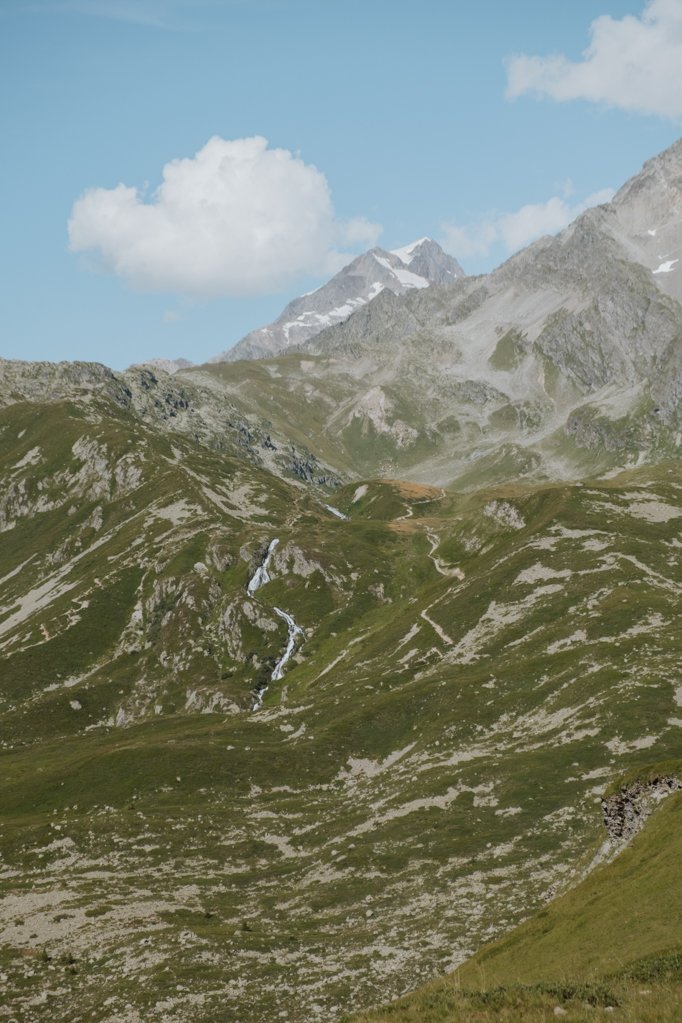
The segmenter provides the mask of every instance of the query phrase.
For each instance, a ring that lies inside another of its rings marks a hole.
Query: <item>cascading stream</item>
[[[270,581],[270,576],[268,570],[272,556],[279,542],[279,538],[275,538],[269,544],[265,558],[250,580],[247,586],[247,592],[252,595],[258,589]]]
[[[283,671],[284,667],[292,655],[296,644],[296,636],[304,637],[304,631],[295,621],[293,617],[286,612],[277,607],[274,607],[275,612],[279,616],[286,622],[288,629],[288,640],[286,648],[282,656],[276,665],[271,676],[271,681],[276,681],[283,678]]]
[[[270,681],[280,681],[284,676],[284,669],[294,652],[298,637],[305,638],[305,632],[296,622],[293,616],[278,607],[274,607],[275,613],[286,622],[288,630],[288,637],[285,650],[272,671]],[[276,538],[269,543],[265,558],[250,580],[247,586],[247,591],[251,596],[262,586],[269,582],[271,578],[268,569],[273,554],[280,540]],[[257,711],[262,705],[264,696],[269,686],[264,684],[256,693],[255,702],[252,709]]]

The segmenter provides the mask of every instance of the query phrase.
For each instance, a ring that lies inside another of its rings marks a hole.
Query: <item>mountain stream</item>
[[[305,632],[296,622],[293,616],[278,607],[274,607],[275,613],[286,622],[288,630],[288,637],[285,650],[272,671],[270,681],[280,681],[284,676],[284,669],[294,652],[298,637],[305,638]],[[269,582],[271,578],[268,569],[273,554],[280,540],[276,538],[270,542],[264,559],[250,580],[247,586],[247,591],[251,596],[262,586]],[[255,700],[252,710],[258,710],[262,706],[263,698],[269,686],[264,685],[255,692]]]

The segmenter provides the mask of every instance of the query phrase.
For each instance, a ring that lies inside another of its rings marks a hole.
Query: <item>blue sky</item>
[[[316,286],[349,256],[376,242],[390,249],[426,234],[444,243],[470,273],[490,269],[539,230],[556,230],[586,203],[623,183],[644,161],[677,139],[682,119],[682,0],[575,0],[571,5],[538,0],[420,0],[104,0],[3,0],[0,10],[0,107],[5,145],[0,175],[3,336],[0,353],[5,358],[98,360],[117,368],[154,356],[184,356],[200,362],[274,317],[291,297]],[[170,161],[166,185],[156,194]]]

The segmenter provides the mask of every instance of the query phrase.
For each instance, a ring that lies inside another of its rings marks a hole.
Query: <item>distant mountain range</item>
[[[468,276],[434,242],[423,240],[392,253],[374,250],[359,257],[325,286],[289,305],[275,325],[252,333],[218,362],[182,371],[174,378],[185,388],[195,385],[214,395],[215,407],[233,407],[256,428],[270,434],[280,453],[289,441],[316,454],[327,466],[350,476],[407,476],[417,482],[470,487],[516,479],[571,479],[677,455],[682,445],[682,356],[679,342],[682,335],[682,141],[648,162],[609,203],[587,210],[559,235],[539,239],[488,275]],[[268,344],[281,353],[265,359]],[[322,328],[331,315],[343,318]]]
[[[422,238],[408,245],[391,251],[376,247],[359,256],[318,289],[293,300],[273,323],[249,333],[235,345],[212,358],[210,362],[230,362],[242,359],[269,358],[300,345],[309,340],[326,328],[342,322],[385,290],[397,295],[426,288],[433,284],[449,283],[465,275],[456,259],[449,255],[434,241],[428,238]]]

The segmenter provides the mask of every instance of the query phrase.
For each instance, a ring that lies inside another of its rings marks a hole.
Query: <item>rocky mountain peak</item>
[[[456,259],[444,252],[440,245],[432,239],[426,237],[400,249],[392,250],[411,271],[424,277],[432,284],[446,284],[453,280],[464,276],[464,272]]]
[[[641,171],[627,182],[616,194],[611,205],[609,231],[626,252],[629,259],[640,264],[650,271],[658,288],[677,300],[682,302],[682,138],[669,148],[645,163]]]
[[[682,187],[682,137],[670,147],[644,163],[641,171],[623,185],[614,197],[614,204],[621,206],[630,205],[639,201],[644,197],[651,199],[655,196],[659,198],[666,194],[679,201],[679,194]]]

